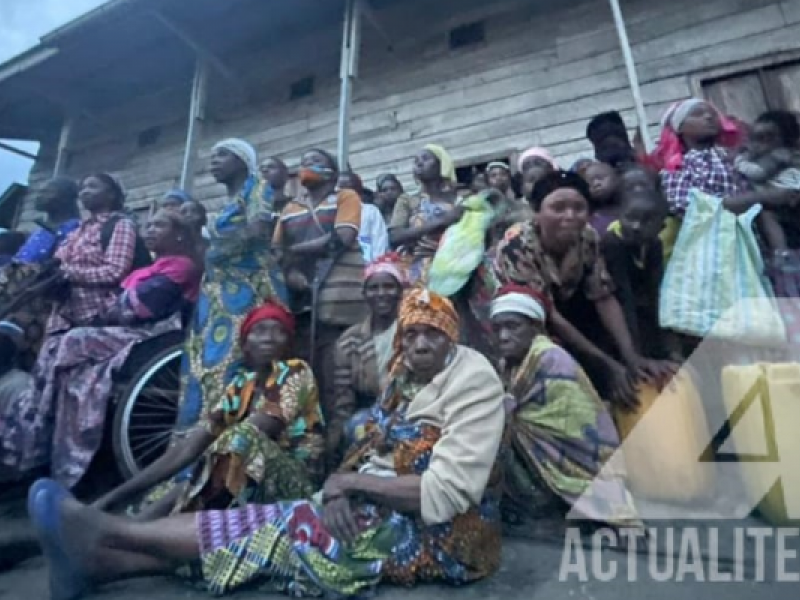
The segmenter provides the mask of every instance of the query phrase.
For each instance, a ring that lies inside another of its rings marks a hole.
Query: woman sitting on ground
[[[647,360],[636,352],[622,309],[614,295],[614,286],[601,254],[598,234],[588,223],[590,190],[580,175],[558,171],[539,181],[530,198],[537,214],[532,221],[518,224],[509,229],[497,250],[495,267],[500,284],[512,283],[529,286],[551,300],[553,308],[548,316],[548,328],[582,364],[604,399],[618,401],[626,405],[636,405],[634,383],[641,377],[663,378],[672,368],[672,364]]]
[[[366,267],[363,292],[365,301],[370,311],[370,316],[361,323],[350,328],[342,335],[337,344],[335,354],[334,388],[335,394],[332,417],[328,423],[328,449],[329,465],[337,466],[342,451],[354,441],[355,432],[364,422],[381,391],[387,384],[389,361],[392,355],[392,345],[396,333],[398,309],[402,298],[405,279],[398,254],[387,254]]]
[[[3,409],[0,463],[22,476],[31,469],[49,464],[53,477],[67,487],[74,487],[86,473],[101,443],[116,372],[123,366],[135,344],[171,331],[179,331],[197,296],[200,272],[193,255],[195,244],[191,231],[174,210],[161,210],[153,216],[146,229],[145,244],[158,258],[151,266],[133,271],[122,283],[116,296],[112,296],[108,304],[80,326],[50,336],[45,343],[46,350],[37,363],[32,384],[13,402]]]
[[[549,302],[546,297],[526,287],[509,284],[500,290],[492,305],[492,321],[500,356],[500,371],[507,394],[507,440],[510,447],[504,458],[504,517],[511,521],[522,521],[529,526],[543,518],[561,519],[571,510],[571,517],[626,527],[642,526],[626,486],[624,464],[619,456],[610,462],[621,443],[611,415],[580,366],[566,351],[552,342],[545,333]]]
[[[124,504],[146,490],[165,482],[145,499],[146,508],[138,517],[144,520],[164,517],[171,513],[242,507],[250,503],[266,503],[310,497],[321,482],[321,463],[323,447],[322,422],[315,380],[308,364],[296,359],[285,359],[293,340],[295,328],[293,315],[279,305],[270,303],[252,311],[242,324],[241,339],[246,364],[232,379],[223,398],[187,437],[171,447],[166,454],[130,480],[95,503],[96,507],[104,510]],[[171,479],[193,464],[192,475],[179,486]]]
[[[328,479],[319,500],[248,506],[241,509],[174,516],[153,522],[137,522],[104,514],[76,502],[58,485],[44,479],[33,486],[29,498],[31,515],[50,567],[53,599],[76,600],[94,583],[112,581],[145,573],[170,572],[189,562],[207,583],[210,592],[219,595],[259,582],[293,596],[355,596],[370,591],[382,581],[410,585],[431,581],[463,584],[483,578],[499,569],[501,544],[494,467],[504,428],[503,387],[489,362],[475,351],[458,345],[457,313],[447,299],[417,289],[407,296],[401,308],[389,386],[375,407],[364,440],[354,449],[341,471]]]

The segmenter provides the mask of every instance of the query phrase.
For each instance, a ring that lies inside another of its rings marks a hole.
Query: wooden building
[[[441,143],[464,169],[494,159],[509,159],[529,145],[547,146],[565,166],[591,151],[584,137],[587,120],[597,112],[618,108],[633,130],[644,113],[651,139],[657,136],[659,118],[671,102],[699,93],[713,99],[727,112],[749,120],[768,107],[800,107],[800,0],[621,0],[627,43],[622,43],[609,0],[438,0],[115,0],[45,36],[37,47],[0,66],[0,138],[39,140],[42,146],[29,180],[32,190],[56,172],[77,176],[107,170],[122,178],[132,208],[142,211],[169,189],[182,183],[213,209],[223,191],[204,170],[212,143],[229,135],[247,139],[256,146],[262,159],[275,154],[293,166],[303,151],[316,146],[334,151],[345,143],[350,163],[369,185],[380,172],[396,172],[408,182],[412,156],[427,142]],[[352,46],[352,87],[341,85],[342,53]],[[35,217],[29,197],[19,215],[23,228]],[[360,15],[343,28],[343,15],[355,5]],[[638,80],[638,87],[624,61],[628,49]]]

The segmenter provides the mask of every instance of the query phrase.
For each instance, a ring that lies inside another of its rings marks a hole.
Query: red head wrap
[[[295,329],[295,321],[294,317],[289,311],[279,304],[272,302],[268,302],[262,306],[254,309],[249,313],[242,323],[240,333],[240,343],[243,344],[254,326],[258,323],[265,320],[274,320],[280,323],[286,330],[290,336],[294,335]]]

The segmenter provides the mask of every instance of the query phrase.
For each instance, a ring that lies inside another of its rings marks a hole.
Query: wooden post
[[[194,177],[196,168],[197,146],[202,136],[202,125],[205,118],[205,111],[207,95],[207,87],[208,71],[205,61],[198,57],[196,63],[190,102],[189,117],[186,141],[180,181],[180,187],[191,193],[194,186]]]
[[[645,150],[649,152],[653,148],[651,139],[649,134],[647,118],[634,61],[633,58],[624,20],[618,0],[610,0],[611,7],[620,44],[625,64],[639,124],[642,140],[645,145]]]
[[[53,174],[54,177],[64,173],[65,166],[69,151],[69,147],[75,122],[74,116],[67,116],[63,122],[58,144],[56,159]]]
[[[349,156],[349,125],[352,100],[352,90],[353,82],[357,76],[360,44],[361,9],[359,0],[346,0],[341,55],[340,75],[341,83],[339,114],[338,145],[337,151],[338,159],[341,168],[348,164]]]

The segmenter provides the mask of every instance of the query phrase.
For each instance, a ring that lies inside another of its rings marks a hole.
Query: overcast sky
[[[0,64],[20,53],[37,44],[41,36],[105,2],[107,0],[0,0]],[[0,195],[14,182],[26,183],[32,162],[0,148]],[[38,151],[38,144],[12,142],[17,146],[34,154]]]

